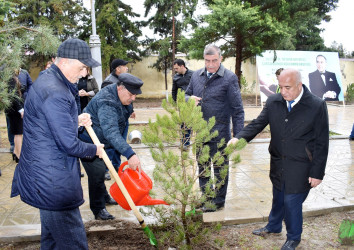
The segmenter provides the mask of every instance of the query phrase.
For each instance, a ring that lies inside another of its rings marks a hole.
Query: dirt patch
[[[149,242],[149,240],[137,224],[129,222],[117,220],[111,221],[91,221],[84,224],[87,230],[89,250],[143,249],[155,249]],[[342,246],[338,240],[339,226],[344,219],[354,220],[354,211],[348,211],[344,212],[336,212],[326,215],[314,217],[304,218],[303,234],[301,243],[297,249],[301,250],[314,249],[353,249],[353,246]],[[220,249],[280,249],[286,239],[285,225],[281,234],[273,234],[263,238],[252,234],[252,230],[265,226],[266,223],[252,223],[239,225],[223,226],[219,232],[213,236],[211,240],[220,239],[224,240],[224,246]],[[0,249],[39,249],[41,243],[37,242],[24,242],[20,243],[0,243]],[[197,249],[210,249],[210,247],[202,245]],[[160,249],[168,249],[168,246],[160,247]],[[96,231],[98,227],[106,230]],[[155,236],[158,238],[158,232],[154,231]]]

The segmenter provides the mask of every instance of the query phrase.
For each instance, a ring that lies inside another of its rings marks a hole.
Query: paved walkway
[[[223,210],[213,213],[204,214],[203,219],[207,222],[220,221],[226,224],[235,224],[266,221],[271,208],[272,188],[268,175],[269,171],[269,156],[268,151],[269,139],[258,139],[249,144],[241,153],[242,161],[236,168],[230,170],[230,178],[226,204]],[[330,140],[329,156],[326,170],[326,174],[322,184],[311,191],[303,206],[305,216],[322,214],[334,211],[354,209],[354,170],[353,166],[354,150],[354,142],[347,139],[352,127],[354,119],[354,106],[328,106],[330,118],[330,129],[345,136],[339,136],[335,139]],[[11,183],[15,166],[10,154],[6,153],[7,149],[2,149],[4,153],[0,153],[0,166],[2,173],[0,180],[0,241],[38,240],[40,233],[40,221],[38,209],[29,206],[22,202],[19,197],[10,199]],[[154,162],[148,149],[142,145],[134,145],[135,150],[143,163],[143,167],[146,173],[151,177],[154,166]],[[137,118],[130,123],[138,123],[145,122],[150,119],[154,120],[157,114],[164,115],[165,111],[159,108],[136,110]],[[86,202],[80,208],[84,221],[94,220],[94,217],[89,208],[87,178],[85,173],[82,183]],[[124,210],[118,206],[110,206],[106,208],[117,218],[126,219],[137,222],[132,212]],[[261,109],[257,107],[245,107],[246,120],[254,119],[259,113]],[[0,115],[0,128],[5,126],[3,115]],[[105,186],[110,187],[113,181],[107,181]]]

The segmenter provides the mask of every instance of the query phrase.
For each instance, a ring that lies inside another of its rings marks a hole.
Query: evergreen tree
[[[183,49],[177,49],[178,40],[182,38],[182,31],[187,31],[188,25],[196,26],[192,18],[194,12],[198,1],[196,0],[187,0],[179,1],[167,0],[169,1],[161,0],[145,0],[144,5],[146,9],[145,14],[145,18],[154,7],[156,10],[155,14],[144,23],[152,28],[155,34],[159,35],[161,39],[152,40],[148,45],[148,50],[152,53],[158,53],[158,58],[156,63],[152,67],[156,68],[159,71],[164,71],[165,77],[165,87],[167,91],[167,71],[172,68],[174,59],[175,61],[175,55],[178,51],[184,51]],[[172,77],[174,74],[174,70],[172,70]]]
[[[45,26],[41,26],[36,28],[30,28],[23,26],[21,26],[16,23],[5,22],[0,29],[0,110],[5,109],[10,103],[14,96],[12,93],[8,94],[8,82],[9,80],[19,68],[23,66],[26,52],[32,52],[36,54],[47,55],[55,54],[60,42],[57,37],[53,35],[53,31]]]
[[[83,6],[83,0],[54,1],[50,0],[44,0],[40,1],[36,0],[12,0],[12,2],[16,4],[15,10],[11,11],[9,17],[9,21],[16,21],[28,27],[34,27],[41,25],[51,27],[55,32],[54,34],[58,36],[61,41],[65,40],[70,37],[77,37],[82,29],[82,25],[88,25],[82,21],[87,21],[88,11]]]
[[[152,214],[155,214],[158,219],[158,225],[162,227],[159,231],[163,233],[157,237],[160,241],[160,245],[166,244],[181,249],[192,249],[200,244],[205,242],[209,243],[211,249],[217,247],[217,242],[209,242],[208,236],[219,226],[213,227],[203,224],[196,216],[196,206],[202,202],[204,202],[215,196],[215,189],[220,188],[221,183],[217,183],[211,178],[207,185],[205,194],[201,194],[196,184],[199,178],[197,162],[202,164],[207,162],[209,158],[209,147],[204,144],[218,135],[218,131],[210,132],[215,123],[214,117],[207,122],[203,118],[200,106],[195,106],[195,102],[191,98],[186,104],[184,92],[178,90],[177,103],[170,97],[169,102],[163,101],[163,107],[169,114],[162,117],[157,114],[155,123],[149,121],[149,127],[143,131],[143,142],[150,147],[151,154],[156,164],[153,173],[154,180],[162,189],[165,195],[164,200],[171,206],[156,206],[152,207]],[[237,145],[230,145],[223,152],[219,152],[214,155],[212,162],[221,166],[224,160],[223,153],[232,159],[232,164],[240,163],[240,155],[230,156],[236,150],[240,150],[246,145],[246,141],[241,139]],[[179,143],[185,135],[185,131],[181,127],[182,122],[193,131],[193,135],[191,139],[191,143],[192,148],[190,152],[183,151],[183,144],[176,148],[176,143]],[[220,175],[223,181],[227,174],[228,168],[227,163]],[[210,167],[200,174],[206,176],[210,176],[211,171]],[[226,141],[222,141],[218,146],[219,148],[223,146]],[[214,206],[206,202],[207,206]]]
[[[104,0],[100,1],[96,1],[96,14],[97,32],[101,40],[102,62],[103,69],[109,69],[111,61],[116,58],[120,58],[129,61],[141,60],[140,56],[142,53],[139,47],[140,45],[138,39],[141,34],[140,28],[141,24],[132,20],[140,15],[134,12],[133,13],[131,6],[125,4],[119,0]]]
[[[334,3],[338,0],[295,0],[289,1],[267,0],[249,0],[245,1],[237,0],[206,0],[205,2],[211,11],[211,13],[201,17],[201,23],[193,35],[192,39],[183,41],[182,47],[189,47],[191,58],[202,58],[204,46],[209,43],[222,43],[221,48],[224,53],[224,58],[231,57],[236,57],[235,72],[241,80],[241,62],[249,58],[261,54],[264,50],[287,49],[291,50],[300,48],[303,49],[319,49],[323,48],[323,41],[319,35],[319,29],[314,26],[323,18],[329,18],[324,15],[331,9],[335,7]]]

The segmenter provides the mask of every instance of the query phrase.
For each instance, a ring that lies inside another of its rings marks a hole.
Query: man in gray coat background
[[[210,147],[210,155],[211,159],[216,154],[218,150],[222,151],[225,147],[218,149],[218,143],[224,138],[226,143],[231,139],[230,120],[232,120],[232,127],[234,136],[244,127],[244,111],[237,77],[234,73],[227,69],[221,64],[222,58],[220,48],[214,45],[206,45],[204,52],[205,67],[194,72],[192,76],[188,87],[186,91],[186,99],[194,98],[196,105],[201,105],[201,109],[203,114],[203,118],[207,121],[214,116],[217,119],[212,131],[218,130],[218,136],[206,144]],[[212,207],[202,206],[203,212],[212,212],[224,208],[227,191],[228,181],[228,173],[223,184],[220,189],[215,190],[217,196],[210,201],[216,206]],[[206,186],[210,178],[201,174],[207,166],[199,164],[199,184],[203,193],[205,193]],[[214,165],[214,175],[218,182],[222,181],[220,174],[221,168],[228,165],[228,159],[225,157],[223,165],[219,166]],[[211,165],[210,159],[208,164]]]
[[[287,231],[287,239],[281,250],[295,249],[301,241],[302,225],[303,221],[302,212],[302,205],[311,189],[319,185],[324,177],[329,145],[329,128],[327,107],[325,101],[314,95],[302,84],[300,71],[292,69],[285,69],[279,76],[280,93],[269,96],[261,114],[232,139],[229,143],[236,143],[240,137],[250,141],[268,125],[270,125],[271,139],[269,150],[271,156],[270,171],[270,178],[273,185],[273,201],[268,223],[265,227],[253,231],[253,234],[262,236],[272,233],[280,233],[282,229],[282,222],[284,218]]]

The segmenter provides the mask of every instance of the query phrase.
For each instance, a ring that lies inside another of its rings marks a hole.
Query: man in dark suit
[[[311,189],[319,185],[324,176],[328,152],[329,136],[328,113],[325,101],[313,95],[301,81],[301,75],[299,71],[292,69],[285,69],[279,76],[280,93],[269,96],[266,103],[260,115],[233,138],[228,143],[236,143],[240,137],[250,141],[269,124],[271,133],[271,139],[269,150],[271,156],[270,177],[273,187],[273,201],[268,223],[265,227],[255,230],[253,234],[262,236],[272,233],[280,233],[282,229],[282,221],[285,220],[287,232],[287,239],[281,250],[295,249],[301,240],[302,226],[302,205]]]
[[[330,72],[326,71],[326,58],[322,55],[318,55],[316,58],[316,62],[317,70],[309,74],[309,84],[311,92],[326,101],[338,101],[339,93],[342,91],[337,81],[335,73]]]

